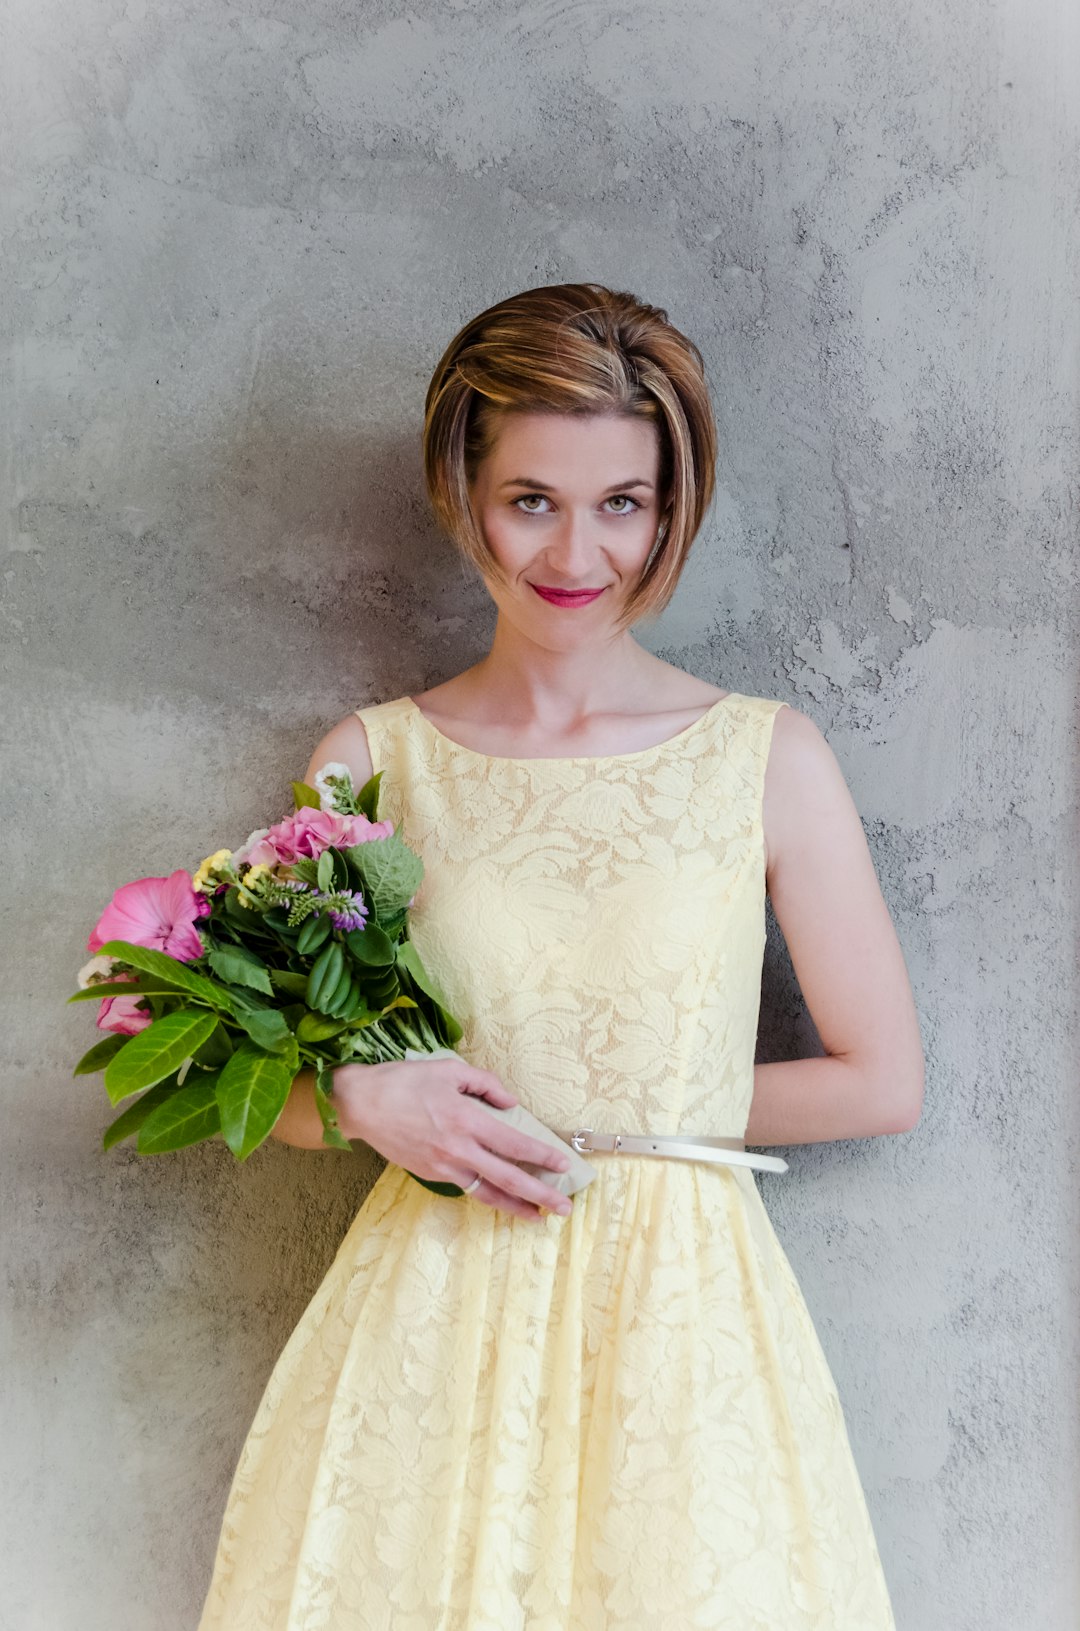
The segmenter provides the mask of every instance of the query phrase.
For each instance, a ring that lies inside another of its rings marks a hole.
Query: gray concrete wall
[[[429,370],[459,323],[500,296],[543,282],[594,277],[663,303],[703,348],[715,389],[722,444],[718,500],[676,602],[645,643],[711,682],[788,699],[819,720],[850,779],[909,962],[929,1053],[926,1112],[908,1137],[802,1147],[763,1192],[805,1291],[841,1391],[902,1631],[1065,1631],[1077,1624],[1075,863],[1076,101],[1079,26],[1073,0],[762,0],[657,0],[651,6],[275,3],[10,0],[4,50],[6,314],[2,616],[9,955],[4,1001],[5,1500],[0,1596],[2,1631],[189,1631],[202,1600],[229,1478],[266,1378],[377,1169],[348,1158],[269,1147],[241,1169],[219,1145],[156,1161],[99,1149],[109,1110],[99,1080],[70,1077],[92,1031],[86,1009],[66,1007],[89,927],[119,881],[190,864],[281,811],[319,733],[348,709],[444,679],[486,650],[490,605],[435,533],[421,494],[417,431]],[[816,1047],[776,932],[767,956],[762,1058]]]

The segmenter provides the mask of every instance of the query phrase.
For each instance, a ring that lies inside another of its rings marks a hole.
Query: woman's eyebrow
[[[527,487],[531,490],[548,492],[555,490],[543,482],[530,478],[520,477],[510,479],[500,484],[499,490],[513,486],[522,486]],[[603,491],[607,493],[620,492],[636,487],[645,488],[650,491],[654,490],[652,484],[640,478],[634,478],[623,482],[616,483]]]

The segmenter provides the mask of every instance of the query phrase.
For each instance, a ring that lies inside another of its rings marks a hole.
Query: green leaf
[[[239,928],[251,930],[262,927],[263,920],[266,915],[241,905],[239,889],[235,886],[231,886],[224,897],[226,917]]]
[[[306,783],[298,781],[291,781],[295,810],[307,807],[321,808],[321,801],[319,793]]]
[[[364,997],[370,1005],[381,1009],[387,1007],[400,993],[400,984],[394,967],[378,973],[376,977],[370,977],[364,981]]]
[[[215,1013],[184,1009],[162,1017],[129,1039],[107,1064],[104,1081],[107,1093],[114,1105],[135,1092],[154,1085],[178,1068],[209,1036],[218,1022]]]
[[[105,1129],[102,1149],[107,1150],[139,1130],[152,1112],[181,1089],[174,1074],[145,1093]]]
[[[451,1183],[428,1180],[417,1175],[405,1169],[409,1176],[413,1178],[425,1188],[437,1194],[452,1197],[464,1196],[464,1189]]]
[[[119,940],[112,940],[100,947],[100,952],[180,987],[197,1000],[231,1012],[232,999],[221,987],[178,960],[158,950],[139,946]]]
[[[302,998],[306,995],[308,977],[307,973],[284,970],[270,969],[270,977],[274,986],[294,996]]]
[[[431,1018],[433,1028],[440,1037],[444,1043],[452,1045],[458,1042],[464,1034],[464,1029],[451,1012],[440,1005],[436,1005]]]
[[[450,1043],[458,1042],[463,1034],[463,1028],[450,1011],[444,993],[434,978],[425,967],[413,942],[405,941],[397,946],[397,966],[404,969],[407,975],[434,1004],[434,1014],[429,1016],[434,1027]]]
[[[403,905],[400,909],[381,916],[380,921],[381,926],[392,942],[396,944],[400,938],[405,927],[407,916],[407,905]]]
[[[318,863],[310,857],[298,857],[291,865],[291,869],[297,878],[312,886],[318,886]]]
[[[216,1096],[217,1075],[200,1073],[196,1080],[188,1082],[150,1113],[138,1132],[137,1149],[140,1154],[167,1153],[213,1137],[220,1131],[220,1118]]]
[[[364,895],[380,923],[392,914],[403,909],[419,888],[424,872],[422,860],[404,842],[395,831],[390,836],[355,845],[346,852],[350,864],[360,876]]]
[[[260,1047],[270,1052],[279,1053],[287,1051],[290,1045],[295,1046],[295,1040],[286,1021],[279,1010],[244,1006],[238,1003],[234,1017],[236,1024]]]
[[[333,881],[334,869],[334,858],[332,850],[328,848],[319,856],[316,879],[319,890],[325,894],[330,890]]]
[[[373,824],[377,819],[377,809],[381,779],[383,772],[379,771],[374,774],[361,788],[355,796],[355,801],[358,811],[364,814]]]
[[[242,1162],[266,1138],[279,1117],[288,1098],[295,1073],[295,1063],[268,1053],[247,1040],[236,1051],[217,1079],[217,1100],[223,1137],[234,1155]]]
[[[299,1041],[305,1043],[315,1043],[327,1040],[338,1035],[346,1029],[346,1021],[309,1011],[300,1019],[296,1029],[296,1036]]]
[[[352,1152],[352,1146],[340,1131],[337,1119],[337,1111],[332,1099],[332,1071],[321,1062],[315,1066],[314,1096],[323,1126],[323,1143],[328,1146]]]
[[[192,1057],[198,1064],[210,1068],[219,1068],[225,1064],[233,1052],[233,1044],[225,1027],[219,1020],[206,1042],[193,1051]]]
[[[184,987],[174,982],[168,982],[144,975],[137,981],[116,981],[98,982],[80,990],[67,999],[68,1002],[86,1001],[115,996],[137,997],[152,994],[189,996]]]
[[[128,1035],[115,1033],[100,1040],[85,1053],[74,1068],[73,1075],[90,1074],[103,1070],[113,1055],[123,1047],[129,1039]]]
[[[248,987],[270,995],[274,993],[266,966],[255,954],[240,946],[219,946],[211,949],[208,954],[208,961],[216,976],[227,984]]]
[[[444,993],[434,978],[426,969],[414,943],[408,940],[399,944],[396,950],[396,962],[403,967],[415,983],[442,1008],[448,1009],[448,1003]]]
[[[356,961],[369,966],[379,968],[388,968],[395,962],[395,947],[389,938],[376,922],[369,921],[364,928],[349,931],[345,937],[346,945]]]

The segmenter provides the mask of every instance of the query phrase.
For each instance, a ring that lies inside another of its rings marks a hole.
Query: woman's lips
[[[544,599],[553,604],[570,607],[585,605],[591,602],[604,592],[604,587],[593,591],[577,591],[573,592],[563,591],[547,588],[532,584],[534,591]]]

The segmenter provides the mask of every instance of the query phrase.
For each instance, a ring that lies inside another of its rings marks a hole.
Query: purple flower
[[[335,928],[342,931],[347,931],[364,928],[367,918],[367,908],[358,892],[339,892],[337,899],[341,901],[348,901],[348,905],[343,905],[329,909],[328,914]]]

